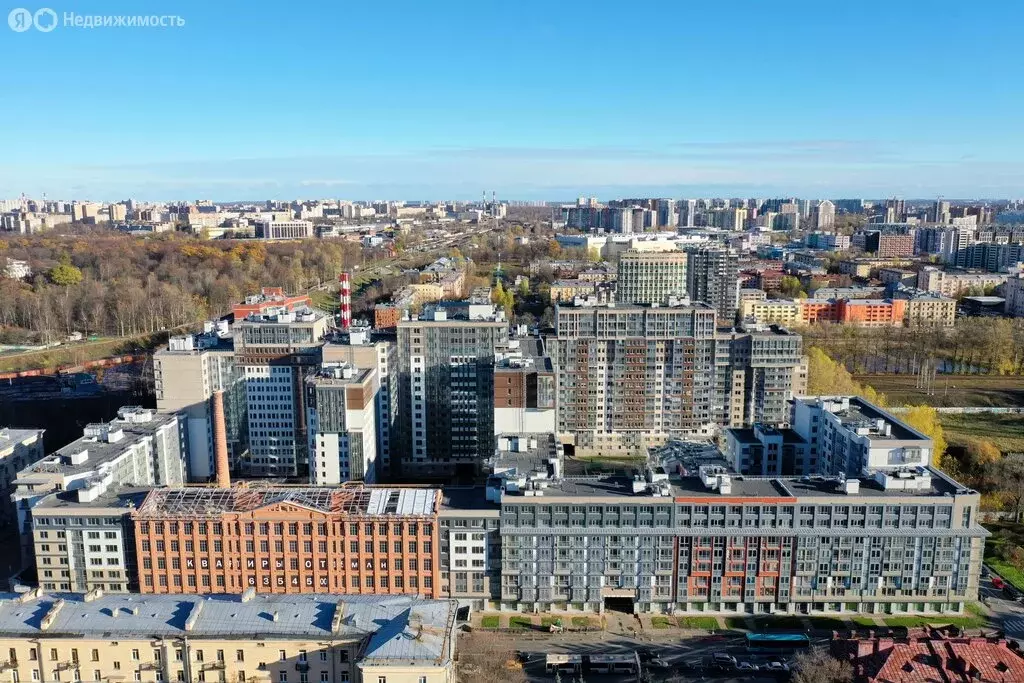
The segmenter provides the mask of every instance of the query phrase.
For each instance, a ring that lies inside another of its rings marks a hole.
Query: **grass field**
[[[943,615],[927,616],[911,616],[887,617],[883,619],[886,626],[895,627],[918,628],[931,625],[938,626],[952,625],[962,629],[973,629],[985,627],[988,621],[982,616],[972,614],[963,616],[947,616]]]
[[[102,339],[97,341],[73,344],[46,350],[0,356],[0,372],[16,372],[34,369],[55,370],[62,366],[70,366],[120,355],[130,354],[140,350],[150,350],[167,342],[167,332],[131,337]]]
[[[718,621],[715,617],[678,617],[678,624],[680,628],[693,629],[714,630],[719,628]]]
[[[1024,415],[978,414],[941,414],[939,418],[949,445],[962,445],[967,438],[990,439],[1004,452],[1024,452]]]
[[[497,615],[488,615],[481,618],[481,626],[484,628],[498,628],[500,621],[500,617]]]
[[[574,616],[571,620],[573,627],[580,628],[586,628],[593,627],[597,625],[596,621],[592,617],[578,616]]]
[[[987,539],[985,544],[984,561],[989,566],[998,574],[1017,588],[1024,591],[1024,572],[1003,559],[1000,554],[1001,549],[1007,544],[1024,546],[1024,525],[1005,522],[994,522],[983,525],[994,535]]]
[[[917,405],[979,407],[1002,407],[1024,405],[1024,377],[987,375],[939,375],[934,382],[931,395],[915,387],[919,378],[915,375],[875,374],[871,375],[854,375],[857,381],[869,385],[887,396],[890,405]]]
[[[509,629],[528,629],[533,627],[533,621],[531,617],[521,616],[512,616],[509,620]]]

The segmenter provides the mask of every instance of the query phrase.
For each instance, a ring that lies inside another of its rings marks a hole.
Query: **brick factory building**
[[[440,589],[438,523],[441,491],[434,489],[259,487],[154,489],[134,515],[140,591],[144,593],[235,593],[250,587],[273,593],[417,594],[436,598]]]

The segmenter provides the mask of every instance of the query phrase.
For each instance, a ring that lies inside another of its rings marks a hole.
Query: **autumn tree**
[[[869,386],[856,382],[848,370],[818,347],[811,347],[808,351],[808,395],[858,395],[877,406],[884,406],[886,402],[885,396]]]
[[[798,654],[795,659],[792,678],[793,683],[851,683],[853,679],[853,668],[849,663],[835,658],[824,648],[815,648]]]
[[[921,405],[911,407],[899,417],[903,422],[930,438],[933,442],[932,463],[941,467],[946,450],[947,443],[944,436],[943,429],[938,417],[938,413],[934,407]]]

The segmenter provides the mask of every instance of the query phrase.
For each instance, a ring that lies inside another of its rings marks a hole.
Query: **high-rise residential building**
[[[82,491],[74,494],[85,500],[95,499],[110,487],[119,485],[154,486],[182,485],[186,480],[188,453],[187,418],[184,414],[160,414],[148,409],[128,406],[118,410],[118,417],[110,422],[87,425],[81,438],[48,455],[20,471],[14,483],[15,489],[12,496],[18,515],[18,528],[22,538],[23,560],[28,561],[32,555],[32,508],[45,496],[60,491]]]
[[[435,598],[440,588],[438,510],[442,496],[439,490],[422,488],[294,487],[212,488],[191,487],[152,490],[133,516],[141,593],[231,593],[250,588],[267,593],[417,594]]]
[[[830,200],[826,199],[818,203],[815,210],[816,228],[819,230],[828,230],[835,226],[835,205]]]
[[[454,306],[429,306],[420,316],[404,319],[398,323],[399,403],[396,444],[391,451],[401,453],[401,462],[392,461],[392,467],[406,476],[475,476],[481,472],[483,463],[494,452],[494,383],[495,349],[508,343],[508,323],[503,312],[490,305],[457,302]]]
[[[321,363],[321,350],[329,321],[327,314],[312,308],[297,308],[293,310],[270,308],[263,313],[253,313],[235,323],[234,330],[236,364],[241,369],[244,379],[249,431],[249,457],[242,467],[251,475],[294,476],[305,474],[308,462],[304,377],[307,372]]]
[[[958,252],[969,246],[973,242],[974,229],[959,227],[933,226],[926,226],[917,229],[915,235],[915,249],[917,254],[938,255],[943,263],[956,263]]]
[[[555,374],[552,362],[546,352],[543,338],[532,336],[519,338],[510,341],[509,348],[500,350],[496,360],[494,375],[494,431],[496,435],[512,433],[555,433]]]
[[[377,473],[383,477],[390,477],[392,460],[391,449],[395,437],[398,406],[398,369],[397,346],[393,338],[374,340],[368,327],[351,327],[346,338],[332,340],[323,347],[322,354],[324,363],[345,362],[358,369],[372,369],[376,371],[378,386],[375,398],[375,408]]]
[[[248,428],[244,377],[235,360],[234,344],[225,323],[206,323],[204,333],[170,338],[168,346],[154,352],[154,377],[158,411],[164,413],[184,412],[186,416],[189,445],[189,479],[193,481],[209,481],[214,475],[213,412],[213,392],[223,390],[229,462],[233,470],[238,468],[246,453]]]
[[[628,304],[662,304],[667,302],[670,297],[682,298],[687,295],[687,254],[683,252],[643,252],[631,250],[623,253],[619,261],[615,296],[617,302]]]
[[[671,199],[659,199],[657,202],[657,226],[675,229],[678,223],[678,217],[676,209],[676,202]]]
[[[108,207],[108,215],[110,221],[124,221],[127,217],[127,205],[120,203],[116,204],[110,204]]]
[[[20,471],[41,459],[45,454],[42,429],[26,429],[0,428],[0,521],[9,528],[17,524],[17,509],[11,497],[15,489],[14,483]]]
[[[192,595],[105,595],[97,590],[83,595],[54,595],[36,589],[0,604],[0,640],[8,679],[27,681],[91,680],[281,682],[437,683],[456,680],[455,629],[458,603],[452,600],[423,600],[415,597],[367,596],[347,601],[343,595],[259,595],[252,591],[213,599]]]
[[[357,368],[347,363],[326,363],[306,380],[306,402],[309,448],[309,467],[310,483],[317,485],[335,485],[349,481],[363,481],[373,484],[377,479],[377,450],[376,397],[379,387],[376,369]]]
[[[557,462],[527,462],[508,472],[496,473],[489,482],[488,497],[501,501],[501,605],[529,613],[568,606],[588,613],[613,609],[629,612],[741,614],[904,613],[938,614],[963,612],[977,595],[986,531],[978,524],[979,494],[917,459],[932,443],[892,427],[895,442],[866,445],[863,426],[847,432],[860,440],[835,442],[865,467],[848,469],[844,476],[789,477],[772,474],[741,477],[714,451],[672,441],[656,452],[640,477],[562,476]],[[820,415],[814,444],[804,436],[776,435],[763,429],[765,453],[786,459],[789,450],[821,450],[828,416]]]
[[[951,221],[951,217],[950,202],[946,200],[936,200],[932,208],[930,217],[933,222],[941,224],[949,224]]]
[[[781,327],[755,324],[744,324],[728,332],[717,332],[716,337],[715,370],[714,421],[720,426],[747,426],[757,423],[779,426],[789,424],[789,401],[796,395],[801,394],[805,383],[801,381],[802,363],[802,337]]]
[[[564,441],[574,442],[577,451],[638,451],[670,434],[703,434],[712,431],[713,413],[715,334],[715,311],[702,303],[691,306],[644,307],[618,304],[614,306],[556,306],[556,337],[548,343],[557,376],[557,431]]]
[[[685,199],[680,206],[679,226],[691,228],[695,227],[697,208],[697,201],[693,199]]]
[[[721,324],[731,324],[735,318],[738,309],[739,275],[738,254],[732,249],[719,245],[707,245],[688,248],[687,275],[687,287],[690,300],[706,302],[716,309]]]

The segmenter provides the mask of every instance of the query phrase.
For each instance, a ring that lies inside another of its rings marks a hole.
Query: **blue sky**
[[[49,33],[0,29],[0,62],[5,84],[0,116],[0,198],[26,194],[97,199],[249,199],[302,197],[472,199],[493,188],[502,198],[563,199],[583,194],[607,198],[625,195],[997,197],[1024,195],[1024,99],[1017,31],[1024,17],[1024,2],[691,2],[538,0],[285,2],[114,2],[49,0],[57,14],[127,15],[166,14],[185,18],[183,28],[57,28]]]

